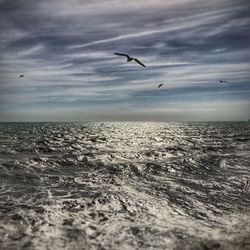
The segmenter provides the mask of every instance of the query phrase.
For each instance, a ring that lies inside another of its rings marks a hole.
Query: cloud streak
[[[86,116],[80,119],[88,119],[90,109],[96,119],[105,104],[114,115],[113,120],[130,118],[129,111],[123,112],[123,105],[130,104],[143,113],[143,108],[147,102],[147,114],[144,118],[154,117],[154,103],[163,103],[167,114],[168,97],[177,106],[186,106],[186,102],[192,102],[191,96],[204,98],[204,113],[207,109],[212,118],[209,99],[216,103],[215,96],[229,105],[241,100],[245,108],[249,107],[250,93],[250,35],[248,31],[250,23],[250,5],[248,1],[217,0],[207,1],[188,0],[168,1],[159,0],[135,1],[112,0],[98,1],[81,0],[67,1],[48,0],[42,1],[20,0],[21,1],[0,0],[0,119],[8,121],[8,112],[12,120],[15,109],[22,113],[29,112],[32,121],[36,111],[46,113],[49,107],[48,116],[54,110],[72,108],[76,110],[83,109]],[[121,51],[139,57],[147,66],[146,70],[133,63],[126,63],[125,59],[116,57],[113,53]],[[233,87],[219,85],[218,79],[225,79],[232,83]],[[199,120],[198,112],[190,104],[190,114]],[[161,91],[156,91],[155,86],[162,82],[166,83]],[[248,119],[250,114],[241,112],[241,119]],[[221,87],[230,91],[231,103],[227,91],[221,91]],[[22,80],[17,78],[22,72],[25,76]],[[71,117],[77,117],[78,111]],[[214,110],[215,118],[219,115]],[[217,95],[218,88],[221,95]],[[181,100],[186,100],[184,105]],[[236,118],[232,113],[232,119]],[[128,109],[133,113],[132,108]]]

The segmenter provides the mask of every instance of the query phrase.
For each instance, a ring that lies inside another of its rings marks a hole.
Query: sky
[[[238,121],[250,119],[250,0],[95,0],[0,0],[0,121]],[[126,58],[116,56],[114,52],[126,53],[141,60],[148,67],[144,68],[134,62],[126,62]],[[219,83],[220,79],[226,80],[230,83]],[[165,84],[160,88],[156,87],[161,83]],[[24,73],[23,79],[18,77]]]

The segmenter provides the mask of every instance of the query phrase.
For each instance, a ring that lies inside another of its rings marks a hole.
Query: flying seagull
[[[159,84],[158,88],[160,88],[164,85],[163,84],[164,83]]]
[[[21,78],[25,76],[22,74],[18,77]]]
[[[219,80],[220,83],[225,83],[229,84],[230,83],[224,80]]]
[[[116,55],[121,56],[125,56],[127,58],[127,62],[129,62],[133,61],[133,60],[139,64],[144,67],[147,67],[145,65],[136,58],[130,56],[126,54],[120,53],[113,53]]]

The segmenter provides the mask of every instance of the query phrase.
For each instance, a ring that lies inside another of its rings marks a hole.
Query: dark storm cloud
[[[138,93],[154,94],[154,84],[163,81],[168,81],[167,89],[175,96],[185,92],[185,88],[190,88],[203,84],[216,86],[218,79],[225,78],[235,84],[237,92],[245,88],[249,89],[250,41],[249,27],[250,23],[250,6],[249,1],[218,0],[207,1],[187,0],[176,0],[116,1],[108,0],[104,1],[56,0],[33,1],[29,0],[14,1],[10,0],[1,0],[0,5],[0,32],[1,36],[0,47],[0,88],[1,102],[10,103],[12,98],[28,105],[35,102],[40,103],[39,96],[43,95],[44,100],[52,94],[57,97],[52,103],[66,103],[69,98],[65,98],[65,92],[73,96],[78,94],[85,99],[84,104],[99,104],[103,100],[107,101],[104,93],[109,93],[113,95],[115,100],[121,98],[125,101],[132,102],[131,98],[136,97]],[[121,51],[129,53],[141,59],[148,66],[145,70],[136,64],[127,64],[125,58],[117,57],[112,53]],[[167,96],[167,92],[163,90],[159,96],[159,100],[163,101]],[[209,91],[205,88],[201,88],[201,92],[216,92],[216,87]],[[20,81],[17,76],[21,73],[25,73],[25,78]],[[73,98],[72,102],[79,106],[83,103]]]

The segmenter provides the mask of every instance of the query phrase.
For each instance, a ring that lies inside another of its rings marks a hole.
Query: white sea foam
[[[250,217],[249,204],[250,206],[248,182],[250,158],[249,150],[250,146],[245,140],[237,140],[239,134],[243,138],[242,132],[249,133],[250,129],[249,124],[240,124],[232,126],[215,123],[107,123],[101,128],[100,124],[62,123],[32,124],[0,125],[0,138],[4,138],[4,144],[0,146],[0,176],[1,180],[0,193],[0,249],[26,249],[30,250],[57,249],[203,249],[247,249],[249,243]]]

